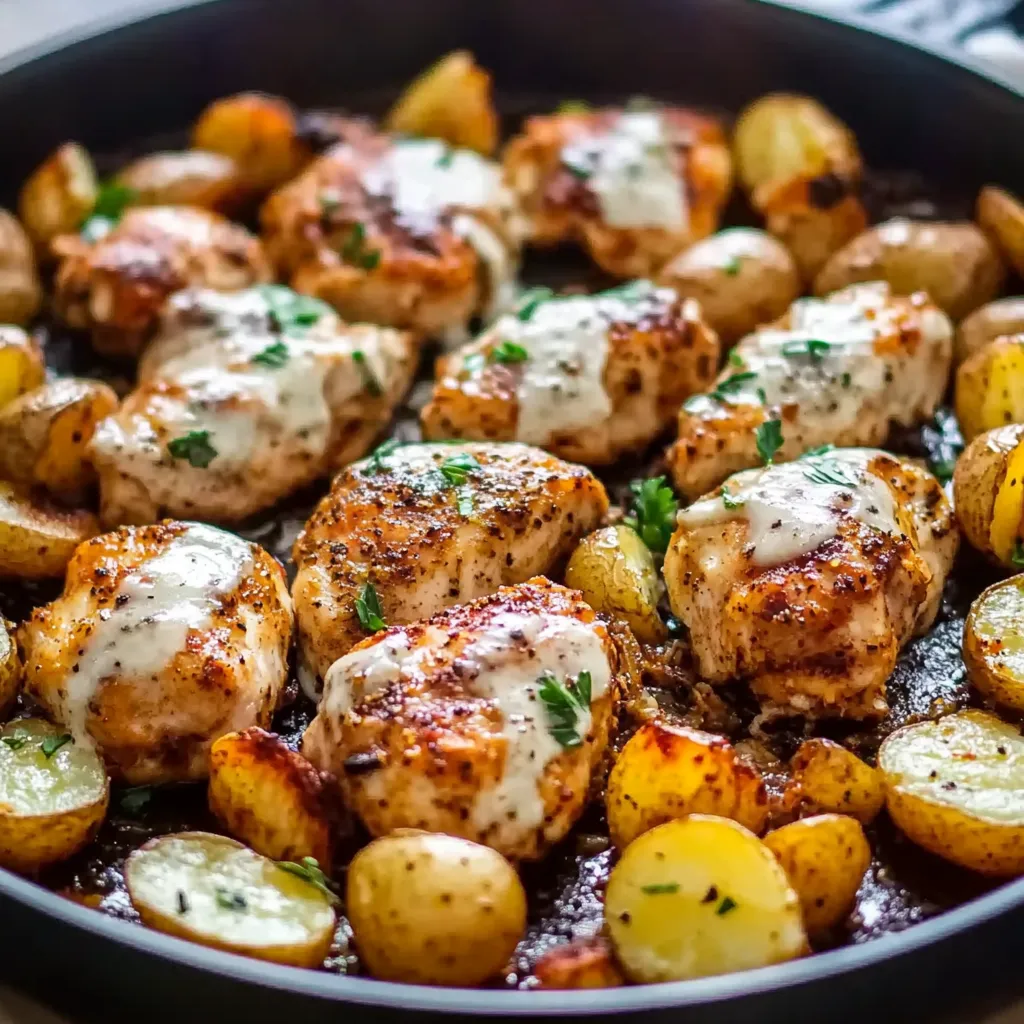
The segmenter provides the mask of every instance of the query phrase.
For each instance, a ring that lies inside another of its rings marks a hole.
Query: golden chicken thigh
[[[20,631],[27,692],[79,743],[94,744],[114,776],[136,784],[202,779],[207,774],[210,745],[222,734],[254,725],[268,727],[286,680],[293,618],[282,566],[260,548],[236,536],[205,525],[167,521],[158,525],[121,529],[81,544],[69,563],[63,594],[50,604],[36,610]]]
[[[294,547],[294,559],[298,570],[293,587],[299,630],[300,679],[310,693],[332,663],[375,628],[365,614],[363,597],[369,584],[386,623],[408,623],[537,575],[558,570],[580,538],[597,526],[609,507],[603,485],[583,466],[569,464],[536,449],[516,444],[417,445],[384,446],[369,459],[348,467],[335,478],[330,493],[321,500]]]
[[[517,440],[538,445],[558,455],[592,465],[608,464],[648,446],[671,422],[683,398],[707,387],[718,367],[719,347],[716,335],[702,322],[698,304],[644,280],[593,296],[555,297],[525,305],[518,314],[501,317],[477,341],[441,359],[432,399],[422,412],[424,436],[435,439],[456,437],[495,440]]]
[[[887,711],[885,686],[902,645],[932,624],[959,543],[952,510],[937,480],[910,462],[874,449],[836,449],[790,462],[735,474],[713,493],[682,511],[665,559],[664,571],[672,610],[688,628],[700,676],[714,683],[748,678],[765,711],[813,716],[836,715],[857,719],[881,717]]]
[[[586,804],[594,771],[606,753],[614,725],[617,697],[632,686],[622,638],[613,634],[576,592],[538,578],[412,624],[393,627],[361,643],[330,667],[317,717],[305,733],[302,750],[315,766],[336,776],[347,805],[356,811],[374,836],[409,827],[461,836],[491,846],[513,860],[536,859],[566,834]]]

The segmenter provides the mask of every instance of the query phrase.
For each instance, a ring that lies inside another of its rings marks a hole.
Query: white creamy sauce
[[[237,588],[242,578],[253,571],[252,545],[237,536],[205,525],[189,523],[186,529],[168,542],[167,546],[120,582],[116,604],[99,611],[99,620],[74,668],[64,681],[66,724],[77,742],[92,742],[86,727],[89,704],[102,680],[114,676],[130,680],[155,679],[184,648],[190,631],[206,628],[222,597]]]
[[[623,112],[608,133],[567,146],[563,152],[563,162],[585,174],[586,184],[598,200],[604,221],[614,228],[660,228],[672,231],[682,231],[687,227],[689,218],[684,181],[681,176],[671,142],[666,135],[664,122],[659,112]]]
[[[892,494],[886,483],[865,469],[874,453],[867,449],[838,449],[821,456],[808,457],[788,463],[738,473],[728,479],[722,487],[735,507],[727,507],[721,496],[704,498],[679,513],[679,523],[689,529],[743,519],[749,524],[749,552],[754,565],[776,566],[811,553],[837,534],[839,523],[845,518],[853,518],[882,533],[902,535]]]
[[[517,293],[516,277],[518,268],[517,263],[505,242],[489,227],[479,219],[467,214],[459,213],[452,219],[453,230],[467,241],[477,252],[486,279],[484,289],[486,297],[483,307],[479,311],[485,322],[489,322],[498,316],[513,309]]]

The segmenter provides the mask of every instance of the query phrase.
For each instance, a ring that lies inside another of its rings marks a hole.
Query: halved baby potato
[[[50,155],[24,183],[19,197],[18,214],[28,233],[39,249],[45,251],[51,241],[59,235],[75,233],[93,210],[99,194],[99,185],[92,159],[87,151],[76,142],[67,142]]]
[[[20,871],[32,871],[69,858],[91,841],[103,820],[109,800],[109,781],[103,764],[93,747],[74,743],[63,730],[41,719],[28,718],[10,722],[0,730],[0,865]]]
[[[852,909],[858,889],[871,860],[871,850],[861,824],[854,818],[841,814],[825,814],[799,820],[768,833],[763,842],[777,857],[799,898],[807,931],[812,934],[819,933],[837,925]]]
[[[643,833],[662,823],[694,814],[710,814],[735,820],[756,833],[764,828],[769,808],[764,780],[756,769],[740,760],[734,748],[724,737],[694,729],[676,726],[655,720],[641,726],[619,753],[608,779],[606,805],[610,838],[622,850]]]
[[[998,582],[989,587],[973,602],[964,628],[963,657],[970,682],[984,697],[1019,712],[1024,712],[1024,574]]]
[[[812,738],[802,742],[790,761],[794,785],[794,794],[800,803],[819,812],[850,815],[865,824],[870,823],[877,815],[885,803],[884,781],[881,773],[839,743],[823,738]]]
[[[967,710],[935,720],[905,726],[887,737],[879,750],[879,767],[885,776],[888,812],[895,823],[914,843],[952,862],[983,874],[1003,877],[1024,874],[1024,740],[1016,728],[983,711]]]
[[[38,341],[19,327],[8,325],[0,325],[0,410],[18,397],[42,385],[45,379],[45,360]]]
[[[303,757],[289,748],[280,738],[257,727],[252,727],[241,732],[228,733],[218,739],[211,748],[208,796],[210,809],[229,832],[243,840],[256,851],[275,860],[297,861],[311,856],[321,864],[331,864],[331,832],[323,800],[323,788],[318,771]]]
[[[798,957],[808,950],[799,899],[774,854],[752,833],[733,820],[698,814],[654,828],[631,843],[611,872],[606,891],[605,921],[619,959],[631,981],[642,983],[682,980],[761,967]]]
[[[99,522],[93,513],[79,510],[69,511],[44,504],[34,497],[30,497],[8,482],[0,481],[0,577],[35,579],[61,576],[76,546],[100,532]]]
[[[1017,198],[1004,189],[994,186],[986,186],[980,191],[977,203],[976,215],[978,222],[995,240],[1003,254],[1019,274],[1024,274],[1024,208]]]
[[[36,257],[31,241],[19,221],[8,210],[0,209],[0,324],[25,324],[36,314],[42,302],[42,290],[36,266]]]
[[[6,717],[21,687],[23,676],[23,668],[17,644],[13,632],[14,626],[0,617],[0,717]]]
[[[330,947],[336,921],[331,894],[230,838],[201,831],[163,835],[151,840],[130,854],[125,863],[125,879],[132,902],[146,926],[204,945],[260,959],[297,966],[320,967]]]
[[[223,154],[194,149],[190,150],[152,153],[133,162],[119,172],[116,178],[117,183],[134,191],[134,203],[141,205],[193,206],[221,212],[230,212],[246,195],[234,160]]]
[[[954,365],[958,366],[986,345],[1002,336],[1024,333],[1024,296],[1008,296],[985,304],[963,319],[957,329],[954,342]]]
[[[959,366],[955,379],[955,410],[965,439],[970,440],[985,431],[1011,424],[1024,423],[1024,333],[999,338],[982,347]]]

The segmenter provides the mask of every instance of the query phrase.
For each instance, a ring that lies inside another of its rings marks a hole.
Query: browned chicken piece
[[[335,478],[330,493],[322,499],[295,544],[294,559],[298,570],[293,587],[299,630],[300,681],[311,694],[329,666],[376,627],[365,602],[379,600],[379,614],[387,623],[408,623],[539,574],[552,575],[559,571],[580,538],[596,527],[609,507],[604,486],[584,467],[564,462],[534,448],[516,444],[424,444],[396,447],[387,443],[369,459],[348,467]]]
[[[565,990],[619,987],[626,983],[609,940],[601,935],[590,938],[575,939],[567,943],[556,946],[540,957],[534,968],[534,973],[540,988]]]
[[[407,626],[394,626],[359,644],[329,669],[318,714],[304,735],[302,751],[313,764],[336,777],[345,800],[376,837],[406,827],[451,834],[489,845],[513,860],[535,860],[566,835],[586,805],[593,773],[607,752],[620,695],[633,687],[619,640],[575,592],[539,577]]]
[[[160,331],[140,361],[139,384],[116,413],[100,424],[91,442],[91,457],[100,478],[101,514],[107,524],[152,522],[164,514],[232,524],[265,509],[294,491],[363,455],[389,420],[410,385],[417,365],[418,347],[411,335],[387,327],[342,324],[329,306],[276,284],[230,293],[193,289],[177,293],[167,304]]]
[[[205,525],[169,521],[139,528],[123,528],[81,544],[69,563],[63,595],[36,611],[20,630],[27,692],[79,743],[95,744],[113,776],[135,785],[201,779],[207,774],[210,745],[221,735],[255,725],[268,726],[286,681],[293,616],[283,568],[262,549],[233,535]]]
[[[113,230],[93,243],[78,235],[63,235],[54,241],[53,250],[60,262],[55,277],[54,307],[58,315],[72,327],[90,330],[95,348],[106,355],[136,356],[155,329],[165,300],[173,293],[192,286],[228,292],[271,280],[272,274],[259,240],[243,228],[210,211],[184,206],[159,206],[128,209]]]
[[[437,140],[392,138],[384,135],[368,135],[334,146],[294,180],[273,194],[265,203],[261,217],[267,250],[276,266],[296,290],[315,296],[334,306],[343,317],[413,329],[431,336],[461,331],[474,314],[492,315],[508,298],[517,267],[521,229],[511,195],[502,183],[500,166],[469,150],[454,149]]]
[[[758,428],[780,432],[782,445],[774,453],[775,461],[790,460],[822,444],[848,446],[884,444],[892,425],[913,426],[931,417],[945,392],[951,364],[953,325],[922,292],[906,298],[893,296],[887,283],[877,282],[844,288],[825,299],[806,298],[796,301],[784,317],[739,341],[710,393],[687,399],[679,413],[678,439],[667,455],[676,488],[690,500],[706,493],[734,472],[761,464]],[[778,421],[779,427],[763,428],[770,421]]]
[[[504,158],[506,179],[518,197],[529,222],[529,240],[543,246],[578,240],[601,268],[623,278],[651,276],[688,245],[715,232],[731,189],[731,158],[721,126],[715,120],[682,108],[639,110],[607,109],[531,117],[522,134],[509,141]]]
[[[593,465],[609,464],[626,455],[640,452],[670,425],[682,399],[707,387],[717,369],[719,356],[718,336],[703,323],[697,303],[681,299],[673,290],[638,281],[594,296],[554,297],[524,306],[518,314],[501,317],[478,340],[440,360],[433,396],[421,415],[425,437],[518,440],[540,446],[562,457]]]
[[[738,678],[749,680],[766,713],[873,719],[886,714],[886,685],[902,645],[932,624],[959,542],[951,507],[936,479],[910,462],[874,449],[836,449],[790,462],[735,474],[713,493],[681,512],[663,567],[673,611],[688,628],[700,676],[715,684]]]

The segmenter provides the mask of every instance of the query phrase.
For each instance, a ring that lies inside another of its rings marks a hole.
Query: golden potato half
[[[125,879],[132,902],[146,926],[208,946],[264,960],[304,967],[319,967],[330,947],[335,927],[334,899],[327,891],[231,839],[210,833],[194,832],[159,836],[131,853],[125,864]]]
[[[1024,208],[1016,197],[1004,189],[993,186],[986,186],[980,191],[977,203],[976,216],[979,223],[996,241],[1001,251],[1019,274],[1024,274]]]
[[[954,365],[958,366],[989,343],[1002,336],[1024,333],[1024,296],[1009,296],[984,304],[961,321],[957,329],[954,342]]]
[[[986,589],[973,603],[965,625],[963,647],[963,657],[971,684],[988,699],[1020,712],[1024,712],[1024,574],[997,583]]]
[[[986,712],[969,709],[935,721],[920,722],[895,731],[883,743],[879,752],[879,766],[885,777],[888,812],[896,824],[912,841],[947,860],[986,875],[1012,876],[1024,873],[1024,741],[1017,729]]]
[[[42,299],[42,291],[37,271],[35,253],[30,239],[18,220],[8,210],[0,209],[0,324],[25,324],[38,312]]]
[[[23,185],[18,201],[18,215],[38,249],[45,252],[50,241],[60,235],[75,233],[92,211],[99,195],[99,185],[92,159],[86,150],[76,142],[68,142],[57,149],[30,176]]]
[[[955,410],[965,439],[970,440],[985,431],[1012,424],[1024,423],[1024,333],[999,338],[982,347],[959,366],[955,379]]]
[[[800,803],[817,811],[852,816],[865,824],[870,823],[878,814],[885,802],[884,780],[880,772],[840,744],[824,738],[813,738],[803,742],[790,760],[796,796]]]
[[[6,716],[21,688],[23,677],[23,668],[16,640],[13,634],[13,624],[7,622],[0,617],[0,716]]]
[[[104,766],[93,748],[76,743],[62,730],[41,719],[21,719],[8,723],[0,732],[0,865],[17,870],[30,871],[67,859],[91,841],[105,816],[109,797],[109,784]]]
[[[46,505],[22,492],[7,482],[0,481],[0,577],[35,579],[62,576],[74,549],[82,542],[100,533],[99,521],[92,513],[81,511],[67,511]]]
[[[42,385],[45,379],[45,360],[40,346],[36,339],[18,327],[0,324],[0,410],[20,396]]]

